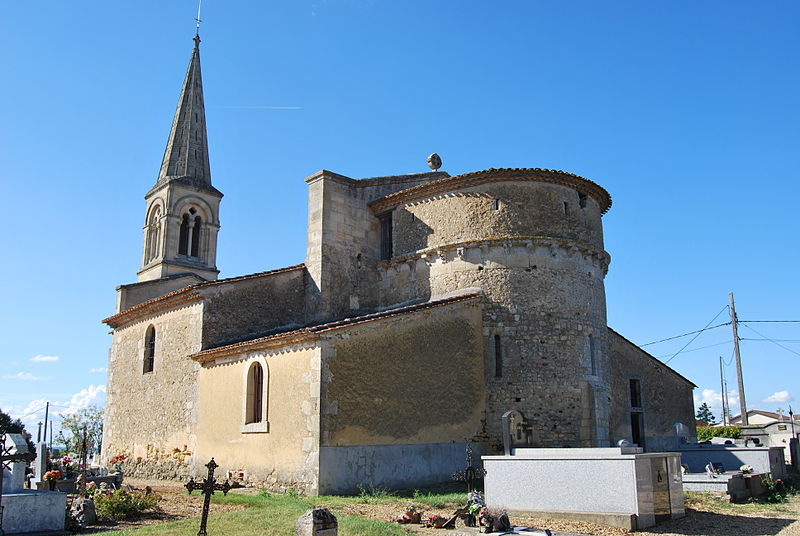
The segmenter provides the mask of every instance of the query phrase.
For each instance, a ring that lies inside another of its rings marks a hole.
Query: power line
[[[731,322],[727,322],[713,326],[704,328],[700,330],[693,331],[679,335],[674,336],[659,340],[640,345],[638,346],[642,347],[659,343],[683,337],[694,334],[698,334],[708,330],[710,330],[729,325],[731,324]]]
[[[740,340],[745,341],[762,341],[777,342],[800,343],[800,339],[777,339],[755,338],[748,338],[740,337]]]
[[[797,352],[791,349],[786,347],[779,343],[767,337],[753,328],[745,324],[746,325],[744,326],[765,338],[764,339],[769,341],[785,350],[790,352],[800,357],[800,353]]]
[[[711,328],[709,326],[724,312],[729,309],[729,305],[725,305],[705,327],[697,332],[692,339],[677,352],[668,359],[663,363],[667,364],[684,350],[704,331]]]
[[[682,353],[689,353],[698,351],[727,344],[731,344],[731,341],[724,341],[721,342],[688,350],[687,350]],[[658,356],[657,359],[662,359],[670,356],[673,354],[665,354],[667,355]],[[730,363],[725,364],[729,365]]]
[[[745,320],[740,320],[739,323],[800,323],[800,320]]]

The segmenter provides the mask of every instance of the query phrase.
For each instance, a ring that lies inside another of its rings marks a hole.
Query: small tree
[[[696,418],[708,424],[715,420],[714,416],[710,409],[708,405],[704,402],[699,408],[696,414]]]
[[[87,407],[72,414],[64,416],[61,423],[61,429],[64,434],[65,450],[69,453],[79,453],[81,449],[81,445],[85,426],[87,433],[87,443],[88,453],[95,452],[99,452],[102,444],[103,426],[103,410],[93,405]]]

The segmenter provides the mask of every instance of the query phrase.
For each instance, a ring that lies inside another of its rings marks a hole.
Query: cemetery
[[[798,476],[784,462],[781,448],[754,446],[751,441],[728,444],[696,443],[683,435],[685,427],[676,426],[675,449],[669,452],[648,452],[623,440],[614,448],[536,448],[532,426],[522,413],[513,409],[502,415],[503,455],[478,455],[481,445],[465,444],[460,468],[451,475],[450,483],[406,492],[360,486],[360,493],[353,496],[306,496],[293,489],[274,492],[245,486],[230,473],[215,473],[219,467],[212,458],[205,466],[206,471],[184,482],[159,482],[124,479],[124,457],[116,457],[111,467],[90,466],[85,441],[79,453],[48,459],[48,445],[41,441],[33,454],[21,434],[1,435],[3,472],[0,506],[0,535],[66,535],[81,531],[140,527],[136,535],[223,534],[294,534],[298,536],[319,536],[426,533],[464,536],[482,533],[558,536],[591,535],[620,535],[633,531],[648,535],[648,527],[675,527],[675,534],[682,534],[699,517],[736,529],[719,534],[744,534],[736,531],[760,523],[779,528],[800,523],[800,500],[785,483]],[[139,511],[108,514],[103,502],[118,496],[149,503],[150,514]],[[756,511],[759,494],[763,503],[777,497],[794,507],[795,514],[787,517],[785,509],[774,511],[765,506]],[[754,504],[740,505],[748,517],[717,513],[723,503],[746,500]],[[770,517],[752,517],[752,512],[772,512]],[[26,477],[29,464],[33,469],[32,479]]]

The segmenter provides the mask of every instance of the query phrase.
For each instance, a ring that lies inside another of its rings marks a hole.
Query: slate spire
[[[170,132],[157,182],[161,183],[177,178],[187,179],[199,187],[211,186],[211,177],[209,161],[199,49],[200,35],[194,35],[195,42]]]

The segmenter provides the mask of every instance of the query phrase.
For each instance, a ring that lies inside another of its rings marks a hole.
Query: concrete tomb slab
[[[486,501],[490,508],[502,508],[513,514],[545,514],[549,516],[589,521],[636,530],[655,525],[659,521],[684,516],[683,491],[681,477],[680,456],[675,453],[642,453],[642,449],[634,447],[618,448],[584,448],[550,449],[518,448],[513,456],[482,456],[487,473],[485,481]]]

